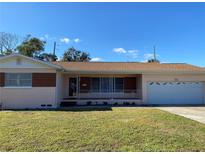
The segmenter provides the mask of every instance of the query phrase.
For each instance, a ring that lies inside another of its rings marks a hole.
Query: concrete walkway
[[[158,109],[170,112],[171,113],[186,117],[187,118],[200,122],[205,124],[205,108],[204,106],[202,107],[157,107]]]

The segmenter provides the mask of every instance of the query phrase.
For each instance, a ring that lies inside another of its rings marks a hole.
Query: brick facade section
[[[32,76],[32,87],[56,87],[56,73],[33,73]]]
[[[80,80],[80,90],[83,90],[80,92],[83,92],[88,91],[89,93],[91,82],[90,83],[91,78],[87,77],[81,77]],[[86,85],[86,86],[85,87],[85,85]]]
[[[1,73],[0,71],[0,87],[3,87],[5,82],[5,73]]]
[[[125,77],[124,80],[124,90],[136,90],[136,77]]]

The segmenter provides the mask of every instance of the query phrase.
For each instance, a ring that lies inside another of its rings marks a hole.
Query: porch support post
[[[80,75],[78,75],[78,98],[79,100],[81,96],[80,95]]]
[[[102,79],[103,78],[99,77],[99,84],[100,82],[99,88],[99,92],[100,96],[98,97],[102,98],[101,86],[102,82],[101,84],[102,80]]]
[[[138,81],[139,79],[136,74],[136,84],[135,82],[136,86],[135,92],[135,96],[137,99],[138,93],[138,85],[139,81]]]
[[[115,79],[113,74],[112,79],[112,101],[113,99],[114,92],[115,84],[114,86],[115,82],[114,79]]]

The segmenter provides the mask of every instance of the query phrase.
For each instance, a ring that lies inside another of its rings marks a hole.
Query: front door
[[[75,77],[71,77],[73,78],[69,78],[69,96],[74,97],[77,95],[77,78]]]

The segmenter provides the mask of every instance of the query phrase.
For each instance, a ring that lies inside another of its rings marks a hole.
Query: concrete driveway
[[[161,110],[162,110],[175,114],[186,117],[187,118],[200,122],[205,124],[205,108],[204,106],[202,107],[156,107]]]

